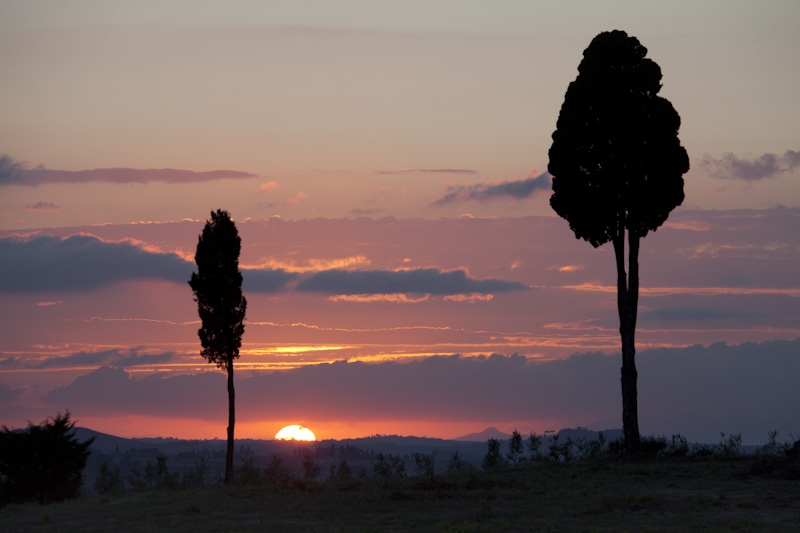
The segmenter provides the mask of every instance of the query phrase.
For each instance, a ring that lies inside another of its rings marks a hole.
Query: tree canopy
[[[597,247],[623,234],[625,229],[641,238],[658,228],[684,199],[682,175],[689,170],[689,159],[677,136],[681,118],[668,100],[657,95],[661,88],[661,68],[646,56],[648,50],[634,37],[630,37],[623,31],[602,32],[590,43],[578,68],[579,75],[569,86],[561,109],[549,154],[548,170],[553,176],[553,193],[550,202],[557,214],[567,220],[576,237],[584,239]]]
[[[211,219],[206,224],[199,238],[195,258],[198,272],[192,274],[189,283],[193,291],[202,325],[198,332],[202,348],[201,355],[221,368],[227,368],[238,355],[243,334],[246,309],[246,300],[241,291],[242,277],[238,267],[238,260],[241,248],[241,241],[236,227],[226,210],[218,210],[211,213]]]
[[[25,430],[12,430],[3,425],[0,434],[0,507],[5,503],[35,501],[42,504],[77,497],[83,480],[83,472],[90,454],[89,448],[94,438],[79,443],[74,433],[74,423],[70,419],[70,414],[68,410],[64,415],[58,414],[54,418],[48,419],[37,425],[30,423]]]

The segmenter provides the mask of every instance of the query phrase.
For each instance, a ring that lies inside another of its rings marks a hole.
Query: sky
[[[690,157],[683,205],[642,242],[637,338],[641,432],[715,442],[721,433],[741,432],[746,443],[764,442],[769,430],[800,437],[800,229],[800,69],[795,68],[800,4],[792,1],[734,2],[450,1],[224,2],[0,1],[0,423],[15,428],[68,409],[80,425],[122,436],[225,437],[225,379],[199,356],[197,309],[188,285],[198,236],[212,209],[228,209],[240,230],[247,319],[237,374],[237,437],[270,438],[284,425],[301,424],[323,439],[395,434],[453,438],[491,426],[525,433],[580,425],[598,430],[621,427],[614,253],[579,241],[549,207],[548,149],[564,95],[588,44],[598,32],[621,28],[639,39],[663,71],[662,92],[681,115],[680,138]]]

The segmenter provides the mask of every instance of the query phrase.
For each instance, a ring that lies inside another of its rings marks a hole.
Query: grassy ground
[[[383,483],[371,478],[336,484],[321,483],[304,489],[279,490],[269,486],[237,486],[135,493],[106,497],[88,497],[52,505],[12,505],[0,510],[0,531],[279,531],[283,532],[400,531],[797,531],[800,523],[800,465],[797,461],[765,463],[763,458],[739,457],[729,460],[621,460],[596,463],[542,463],[494,473],[475,471],[427,479],[411,477]]]

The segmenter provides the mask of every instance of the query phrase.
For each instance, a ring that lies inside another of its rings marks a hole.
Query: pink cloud
[[[450,301],[460,303],[464,303],[487,302],[493,300],[494,295],[492,294],[471,293],[473,294],[463,294],[443,296],[445,301]]]
[[[286,200],[286,203],[290,205],[296,205],[307,198],[308,198],[308,196],[303,190],[299,191],[295,197],[290,198]]]
[[[580,271],[584,269],[584,265],[562,265],[564,266],[555,267],[551,267],[557,270],[559,272],[575,272]]]
[[[346,294],[330,296],[328,299],[333,302],[349,302],[366,303],[381,302],[404,303],[418,303],[426,301],[430,298],[430,294],[416,297],[400,293],[401,294],[354,294],[350,295]]]

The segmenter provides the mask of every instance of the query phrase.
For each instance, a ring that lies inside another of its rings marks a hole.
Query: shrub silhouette
[[[539,461],[543,460],[545,458],[540,450],[543,440],[542,436],[538,435],[534,432],[531,432],[529,437],[527,441],[527,445],[530,452],[530,462]]]
[[[119,466],[112,466],[107,462],[103,462],[100,466],[99,471],[95,478],[94,485],[95,491],[100,495],[114,495],[124,492],[124,484],[121,474],[121,470]]]
[[[447,474],[452,474],[466,470],[471,466],[465,462],[464,463],[457,450],[451,457],[447,465],[446,470]]]
[[[0,504],[34,501],[43,504],[77,497],[83,480],[83,472],[90,454],[89,447],[95,438],[79,443],[74,434],[74,426],[68,410],[63,416],[59,412],[54,418],[50,418],[37,425],[30,423],[25,430],[12,430],[4,425],[0,434]]]
[[[156,458],[155,462],[148,460],[145,465],[143,474],[137,466],[132,467],[128,480],[132,488],[137,491],[174,489],[180,486],[178,473],[170,472],[167,462],[167,457],[160,453]]]
[[[310,449],[306,448],[303,451],[302,465],[304,473],[304,477],[306,481],[314,481],[319,475],[321,471],[320,465],[315,461],[314,456]]]
[[[373,469],[377,477],[378,477],[386,481],[393,478],[400,478],[406,476],[405,469],[405,463],[401,457],[390,454],[386,456],[379,452],[376,457],[377,461],[373,463]]]
[[[524,464],[525,462],[525,458],[523,454],[524,445],[522,437],[518,430],[514,428],[511,438],[509,439],[508,450],[506,457],[507,463],[513,466],[519,463]]]
[[[494,437],[487,440],[487,452],[482,461],[481,467],[485,470],[489,471],[505,469],[506,462],[500,451],[500,441]]]
[[[329,482],[349,482],[352,478],[352,469],[346,459],[342,459],[338,465],[331,463],[329,467]]]
[[[434,454],[427,454],[416,452],[412,454],[415,464],[415,470],[417,475],[426,478],[431,479],[435,476],[434,463]]]

